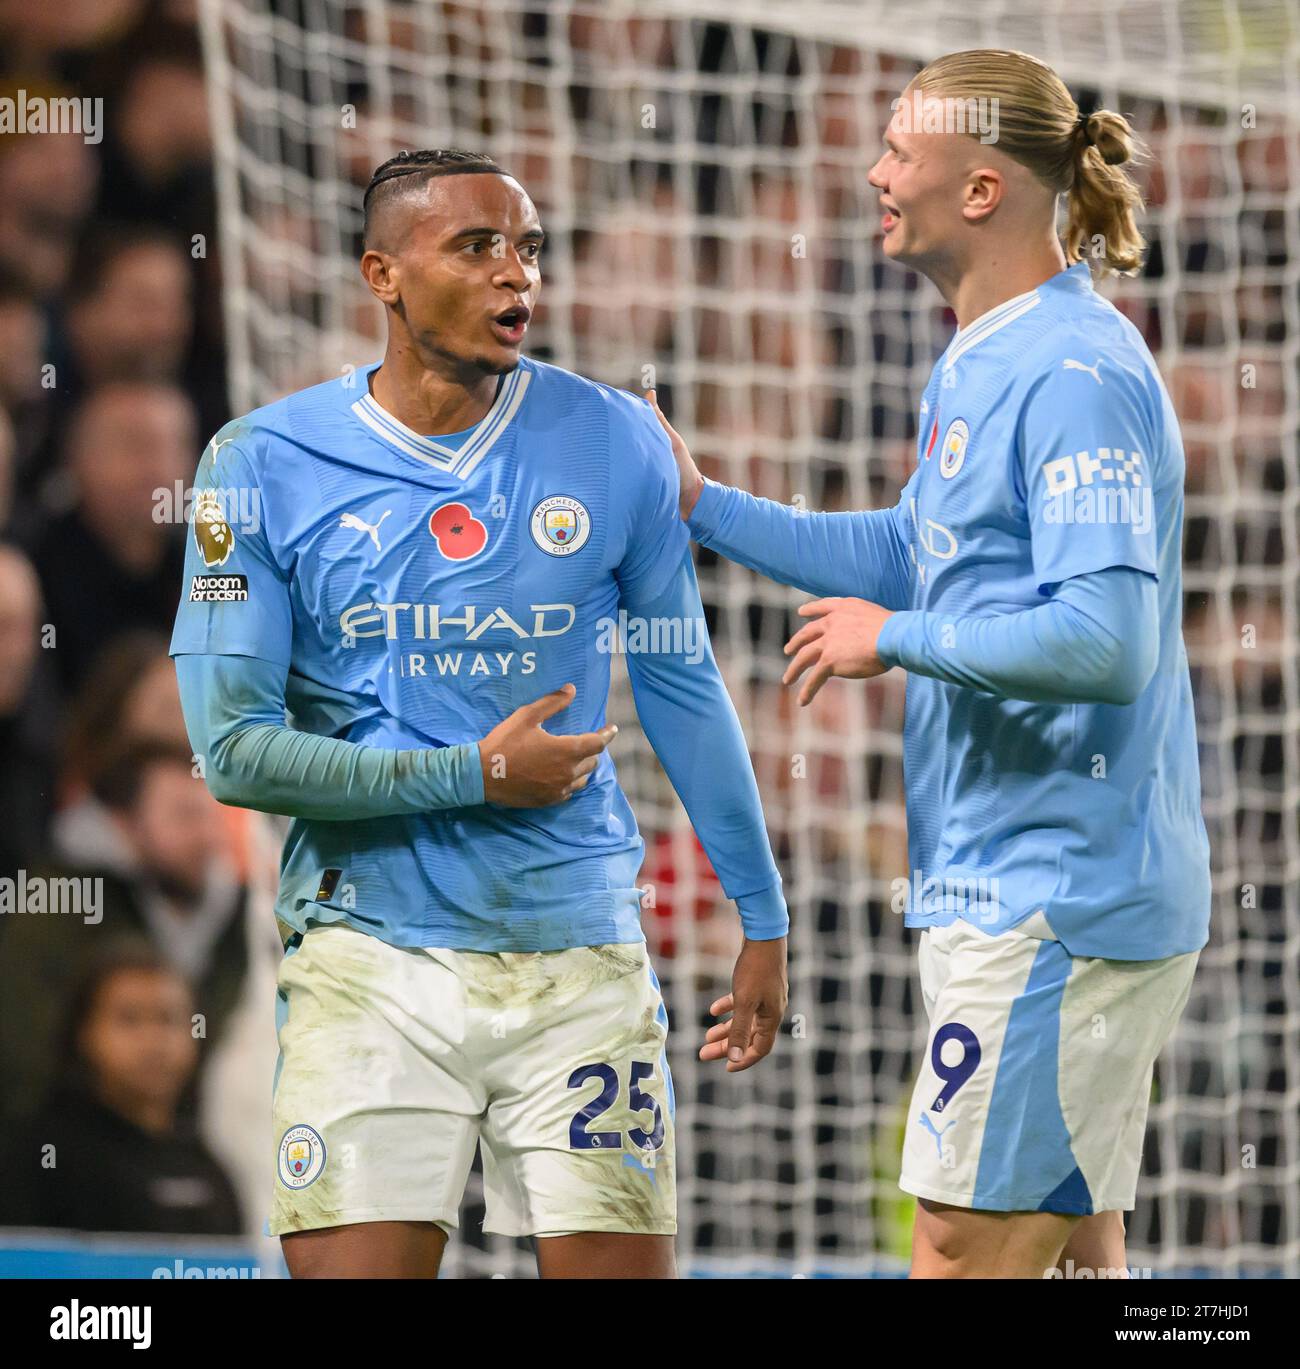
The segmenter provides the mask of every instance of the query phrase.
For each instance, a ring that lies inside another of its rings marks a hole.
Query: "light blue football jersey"
[[[415,434],[382,409],[368,392],[374,365],[263,407],[221,429],[200,461],[186,577],[171,653],[245,654],[288,667],[288,712],[299,730],[392,749],[450,746],[479,740],[516,708],[571,681],[577,698],[545,726],[557,735],[595,731],[604,721],[611,669],[598,624],[617,618],[619,606],[652,602],[680,569],[689,538],[677,511],[677,478],[669,446],[649,407],[633,396],[526,358],[502,380],[490,412],[468,432],[434,438]],[[528,811],[484,805],[359,821],[294,821],[285,847],[277,915],[291,928],[343,919],[396,945],[525,950],[641,940],[639,872],[644,844],[606,752],[587,786],[566,803]],[[780,884],[771,863],[753,884]]]
[[[1017,926],[1039,912],[1072,955],[1141,960],[1198,950],[1207,940],[1211,890],[1189,672],[1181,630],[1184,455],[1175,414],[1152,357],[1136,328],[1093,289],[1087,264],[1079,263],[958,331],[933,370],[920,407],[917,463],[894,513],[914,568],[910,609],[957,615],[1006,614],[1042,604],[1052,585],[1091,572],[1126,566],[1158,580],[1159,646],[1155,676],[1133,705],[1030,703],[1002,697],[914,673],[907,678],[905,782],[913,879],[908,924],[945,925],[962,916],[990,933]]]

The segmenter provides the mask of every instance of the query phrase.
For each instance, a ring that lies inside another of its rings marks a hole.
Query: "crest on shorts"
[[[287,1188],[297,1190],[307,1187],[318,1178],[326,1163],[326,1149],[322,1138],[316,1130],[309,1125],[301,1124],[290,1128],[284,1135],[279,1146],[278,1169],[280,1181]]]

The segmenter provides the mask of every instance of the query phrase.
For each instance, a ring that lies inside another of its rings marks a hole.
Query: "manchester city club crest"
[[[969,430],[965,421],[958,418],[949,425],[942,442],[939,463],[941,476],[945,479],[952,479],[957,475],[963,465],[969,440]]]
[[[591,520],[588,511],[579,500],[558,494],[542,501],[533,509],[530,521],[530,531],[535,544],[550,556],[566,556],[578,551],[588,540],[591,530]]]
[[[326,1149],[321,1135],[311,1126],[301,1124],[290,1128],[284,1135],[279,1146],[278,1170],[280,1181],[287,1188],[297,1190],[307,1187],[318,1178],[326,1163]]]

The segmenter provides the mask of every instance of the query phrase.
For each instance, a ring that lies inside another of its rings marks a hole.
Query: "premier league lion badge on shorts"
[[[297,1125],[285,1132],[279,1147],[278,1171],[280,1180],[285,1187],[296,1190],[307,1187],[319,1177],[326,1162],[326,1149],[322,1137],[315,1129],[307,1125]]]

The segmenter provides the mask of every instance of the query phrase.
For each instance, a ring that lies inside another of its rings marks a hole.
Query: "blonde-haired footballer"
[[[916,467],[892,510],[808,515],[702,479],[676,433],[682,514],[700,543],[821,599],[800,608],[808,623],[788,642],[787,684],[803,678],[803,704],[832,676],[871,678],[896,666],[908,670],[905,775],[913,887],[944,890],[909,906],[907,923],[920,929],[920,975],[931,1028],[908,1118],[900,1186],[918,1196],[912,1276],[1044,1277],[1060,1263],[1120,1271],[1125,1265],[1123,1210],[1133,1207],[1154,1061],[1180,1016],[1208,929],[1210,886],[1188,668],[1181,633],[1182,442],[1168,396],[1139,332],[1094,290],[1089,266],[1128,273],[1140,264],[1139,193],[1124,169],[1135,139],[1120,114],[1082,111],[1051,69],[1023,52],[971,50],[930,63],[902,94],[869,183],[880,193],[884,254],[930,278],[955,312],[960,327],[934,368],[919,405]],[[1067,211],[1063,242],[1057,231],[1061,196]]]

